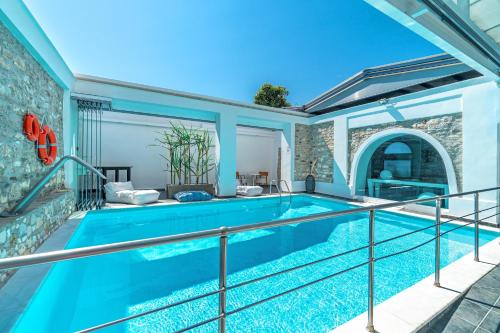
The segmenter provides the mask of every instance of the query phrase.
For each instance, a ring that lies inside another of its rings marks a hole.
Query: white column
[[[216,190],[219,197],[236,196],[236,123],[236,114],[228,112],[225,113],[221,113],[217,116],[216,125],[217,140],[216,151],[217,166],[216,181]]]
[[[286,181],[289,184],[291,192],[302,191],[302,189],[298,189],[296,184],[294,184],[294,160],[295,152],[294,154],[295,124],[293,123],[289,123],[284,125],[281,137],[281,179]]]
[[[467,191],[498,186],[499,182],[499,131],[498,127],[499,117],[500,90],[496,84],[492,82],[470,87],[464,93],[462,99],[463,111],[462,115],[463,129],[463,191]],[[450,200],[450,208],[453,214],[470,213],[474,207],[472,197],[464,197]],[[488,208],[495,205],[498,201],[497,192],[480,193],[480,209]],[[492,210],[481,213],[481,218],[496,213]],[[489,222],[495,222],[492,218]]]
[[[77,134],[78,118],[78,113],[75,101],[71,101],[70,90],[64,90],[63,99],[63,148],[57,147],[63,151],[63,155],[76,155]],[[64,167],[65,177],[65,184],[66,188],[76,189],[76,166],[74,162],[67,162]]]
[[[333,191],[335,195],[347,197],[351,197],[351,192],[348,181],[349,166],[348,130],[348,121],[347,117],[339,117],[334,119],[334,133],[333,174]]]

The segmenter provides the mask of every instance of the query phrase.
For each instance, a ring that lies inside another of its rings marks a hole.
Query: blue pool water
[[[63,262],[54,265],[14,328],[15,332],[70,332],[145,311],[217,289],[218,285],[218,238],[211,238]],[[348,209],[354,206],[332,200],[302,195],[293,197],[291,207],[285,198],[281,205],[278,198],[265,198],[146,208],[101,211],[88,213],[66,247],[71,248],[128,240],[190,232],[224,226],[232,226]],[[228,248],[228,286],[366,245],[368,241],[368,216],[364,212],[360,214],[231,235]],[[229,316],[227,322],[228,332],[325,332],[366,311],[367,301],[367,265]],[[351,254],[228,291],[227,306],[230,311],[366,261],[368,250],[362,250]],[[378,304],[433,273],[434,246],[433,242],[416,250],[376,262],[375,275],[375,300]],[[217,315],[218,303],[217,295],[198,300],[107,328],[102,332],[172,332]],[[377,212],[375,234],[378,241],[433,224],[431,220],[384,212]],[[441,248],[442,267],[471,252],[473,246],[473,229],[463,228],[443,236]],[[431,229],[378,246],[375,253],[377,257],[414,246],[432,238],[435,231]],[[218,325],[214,322],[198,328],[192,332],[215,332]],[[481,230],[481,245],[495,238],[499,235]],[[444,232],[455,226],[446,224],[441,227]]]

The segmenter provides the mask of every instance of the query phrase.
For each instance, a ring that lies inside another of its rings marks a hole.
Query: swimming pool
[[[17,332],[68,332],[82,329],[126,316],[146,311],[187,298],[218,289],[219,251],[219,238],[204,239],[57,263],[50,271],[13,330]],[[288,199],[264,198],[145,208],[98,211],[88,213],[67,245],[71,248],[202,230],[224,226],[233,226],[348,209],[354,207],[342,202],[304,195],[294,196],[290,206]],[[228,250],[228,286],[366,245],[368,241],[368,214],[359,214],[230,235]],[[367,310],[367,265],[229,316],[227,320],[227,332],[326,332]],[[228,291],[226,310],[230,311],[366,261],[368,249]],[[375,266],[375,302],[380,303],[434,272],[434,246],[432,242],[416,250],[377,262]],[[126,322],[103,330],[107,332],[171,332],[216,316],[218,309],[218,296],[214,295]],[[430,225],[434,221],[388,212],[377,212],[375,234],[378,241]],[[445,266],[473,250],[473,229],[463,228],[442,236],[440,265]],[[377,246],[374,254],[378,257],[417,245],[433,237],[433,228]],[[197,328],[193,332],[212,332],[217,330],[217,322]],[[497,237],[493,232],[481,231],[481,245]],[[441,231],[450,230],[454,225],[444,224]]]

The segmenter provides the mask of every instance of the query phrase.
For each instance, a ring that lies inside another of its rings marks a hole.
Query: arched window
[[[411,154],[412,152],[410,147],[406,144],[402,142],[394,142],[387,146],[384,151],[384,154]]]
[[[392,173],[393,177],[400,178],[406,178],[411,177],[411,167],[412,151],[410,147],[405,143],[401,142],[393,142],[386,147],[384,151],[384,170],[388,170]]]

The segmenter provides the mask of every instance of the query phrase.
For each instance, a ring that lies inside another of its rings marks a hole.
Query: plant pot
[[[184,191],[204,191],[212,195],[212,197],[215,193],[215,189],[213,184],[172,184],[166,186],[166,198],[169,199],[174,199],[174,195],[179,192]]]

